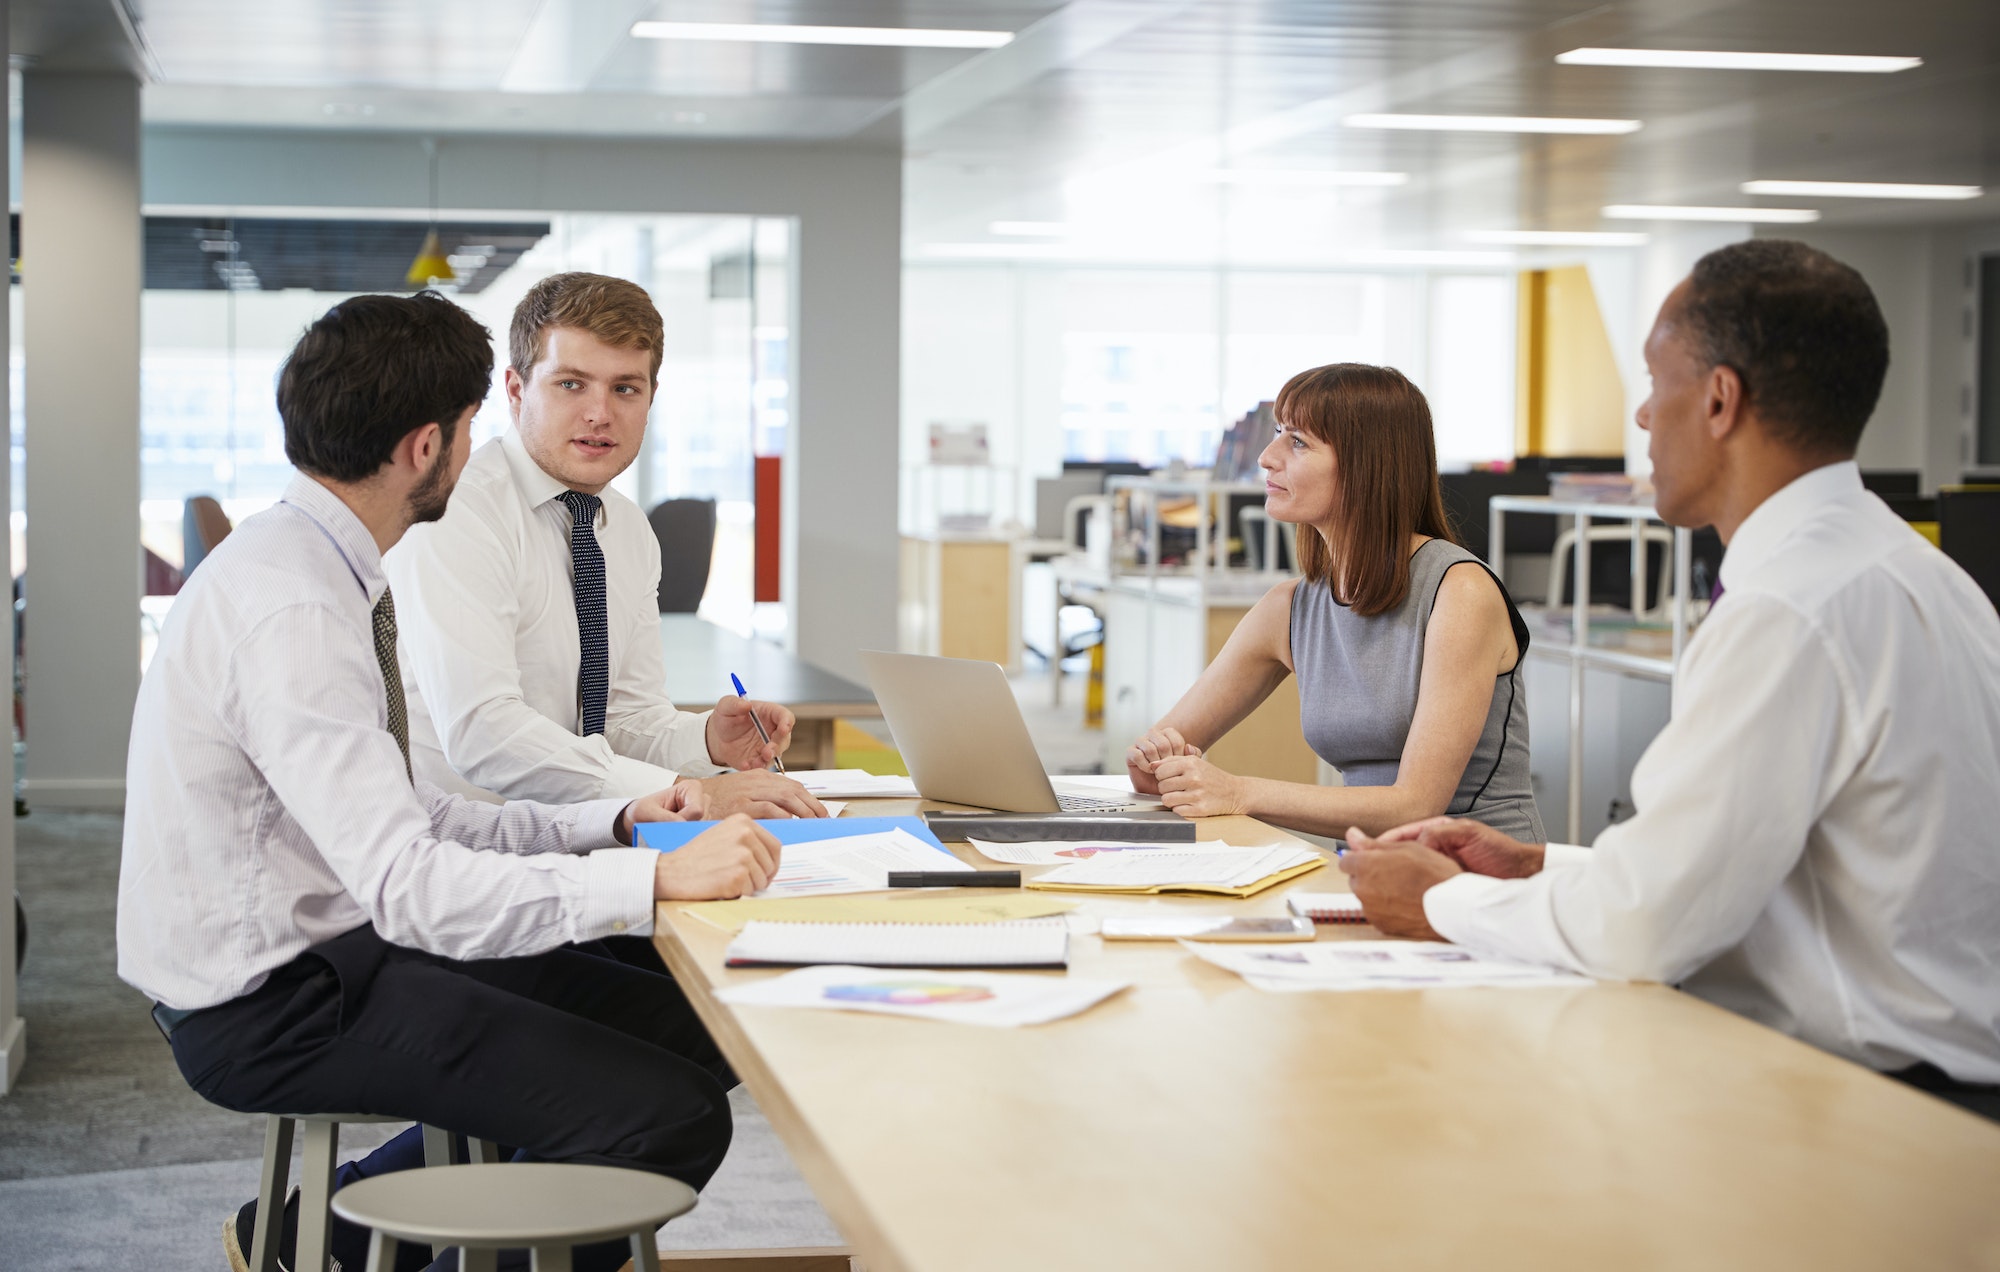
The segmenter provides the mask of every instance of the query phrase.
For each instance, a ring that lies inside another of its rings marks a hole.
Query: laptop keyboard
[[[1076,812],[1117,811],[1128,807],[1132,801],[1122,798],[1103,798],[1079,795],[1057,794],[1061,812]]]

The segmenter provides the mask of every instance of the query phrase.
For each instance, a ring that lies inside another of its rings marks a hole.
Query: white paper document
[[[851,799],[870,798],[918,798],[918,791],[910,778],[896,775],[876,775],[860,769],[837,769],[833,770],[791,770],[787,775],[804,785],[809,792],[823,801],[829,798]]]
[[[777,875],[757,897],[801,897],[887,890],[887,873],[893,870],[944,872],[973,870],[972,866],[899,828],[887,831],[784,845]]]
[[[866,965],[879,968],[943,968],[960,969],[1027,968],[1060,969],[1067,965],[1068,925],[1059,917],[985,923],[830,923],[751,920],[726,950],[727,966]]]
[[[1533,965],[1482,957],[1454,944],[1383,939],[1379,941],[1330,941],[1278,947],[1229,946],[1182,941],[1183,948],[1208,962],[1237,973],[1256,988],[1274,992],[1511,986],[1520,987],[1591,985],[1590,978]]]
[[[1102,853],[1038,876],[1037,882],[1124,888],[1199,885],[1246,887],[1273,874],[1317,859],[1316,852],[1292,845],[1253,848],[1206,844],[1195,847],[1172,845],[1161,851]]]
[[[912,971],[838,965],[804,968],[778,977],[722,990],[717,997],[732,1005],[812,1008],[866,1012],[996,1027],[1042,1024],[1078,1013],[1124,989],[1128,982],[989,972]]]
[[[1019,865],[1064,865],[1090,860],[1102,854],[1155,852],[1188,848],[1184,843],[1158,842],[1093,842],[1053,841],[998,843],[972,838],[967,841],[982,855],[995,861]]]

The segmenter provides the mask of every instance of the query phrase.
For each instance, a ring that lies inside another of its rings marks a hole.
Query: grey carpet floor
[[[147,1000],[116,977],[114,925],[120,820],[115,814],[37,813],[17,821],[17,885],[29,914],[30,946],[19,983],[29,1056],[18,1087],[0,1100],[0,1268],[8,1272],[51,1272],[141,1265],[151,1272],[215,1272],[225,1266],[218,1238],[223,1218],[254,1193],[262,1136],[261,1120],[212,1107],[188,1090],[147,1013]],[[685,1249],[837,1245],[841,1242],[748,1094],[739,1090],[732,1099],[737,1121],[730,1155],[694,1213],[663,1230],[662,1247]],[[343,1156],[358,1155],[395,1132],[395,1127],[353,1127],[342,1131]]]

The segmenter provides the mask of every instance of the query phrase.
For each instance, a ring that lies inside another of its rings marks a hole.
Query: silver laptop
[[[1043,768],[1003,669],[991,662],[861,650],[875,696],[916,787],[925,799],[1009,812],[1116,812],[1163,807],[1157,799],[1108,792],[1081,784],[1052,783]]]

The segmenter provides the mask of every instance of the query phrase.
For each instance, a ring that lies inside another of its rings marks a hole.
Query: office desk
[[[790,768],[836,768],[833,722],[838,718],[875,718],[882,714],[869,689],[804,661],[776,644],[749,639],[690,614],[660,615],[667,696],[680,708],[692,711],[710,710],[721,696],[731,695],[730,674],[739,675],[751,697],[777,703],[791,709],[796,719],[793,741],[785,757]]]
[[[993,1029],[845,1013],[723,1006],[714,988],[776,973],[721,968],[727,935],[663,904],[655,943],[868,1272],[922,1270],[1422,1268],[1559,1269],[2000,1267],[2000,1128],[1660,985],[1267,995],[1167,944],[1072,939],[1073,974],[1131,979],[1136,987],[1077,1017],[1032,1029]],[[1093,913],[1150,907],[1280,913],[1282,889],[1243,901],[1084,898]],[[1231,831],[1278,837],[1245,818],[1205,822],[1204,838]],[[1345,887],[1329,866],[1294,885],[1319,891]],[[909,813],[913,801],[869,801],[855,813]],[[1375,937],[1359,927],[1321,928],[1322,941]]]

